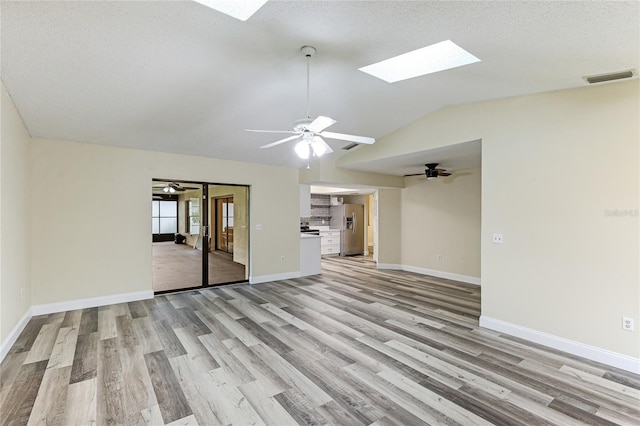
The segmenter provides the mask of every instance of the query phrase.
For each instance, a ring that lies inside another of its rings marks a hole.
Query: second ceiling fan
[[[404,177],[417,176],[426,176],[427,180],[432,180],[438,177],[444,177],[451,176],[452,173],[448,172],[444,169],[438,167],[439,163],[425,163],[425,169],[424,173],[410,174],[404,175]]]
[[[323,131],[328,127],[336,123],[336,120],[325,116],[319,116],[315,119],[311,119],[309,113],[309,64],[310,58],[314,56],[316,52],[316,48],[309,46],[303,46],[300,51],[305,55],[307,63],[307,90],[306,103],[307,111],[306,118],[297,120],[294,123],[293,130],[255,130],[247,129],[246,131],[262,133],[270,133],[293,134],[293,135],[262,146],[259,148],[268,148],[300,138],[303,139],[296,145],[295,149],[298,156],[304,159],[308,159],[311,155],[320,156],[324,154],[333,152],[329,145],[321,137],[348,141],[360,144],[373,144],[376,140],[370,137],[360,136],[338,133]]]

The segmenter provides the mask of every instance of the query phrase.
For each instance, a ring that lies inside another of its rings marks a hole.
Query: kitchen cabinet
[[[321,255],[339,255],[341,251],[341,231],[333,229],[320,229],[321,245]]]

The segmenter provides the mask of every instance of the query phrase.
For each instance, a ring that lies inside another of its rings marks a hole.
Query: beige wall
[[[374,187],[395,188],[403,188],[403,178],[400,176],[396,176],[365,172],[336,168],[336,161],[331,158],[322,158],[324,159],[314,161],[309,169],[303,168],[299,169],[299,175],[300,183],[317,185],[328,184],[334,184],[347,185],[351,184],[366,185]]]
[[[637,211],[639,207],[640,81],[624,82],[455,106],[438,111],[360,150],[338,160],[338,164],[348,164],[480,139],[482,143],[482,207],[481,246],[482,312],[483,316],[636,358],[640,357],[640,326],[633,333],[621,330],[621,316],[630,316],[640,323],[639,222]],[[504,244],[496,245],[491,242],[492,233],[504,233]],[[607,216],[607,211],[631,211],[627,216]],[[395,208],[380,205],[380,218],[385,214],[384,208]]]
[[[401,200],[401,220],[403,225],[401,235],[402,265],[433,270],[462,275],[469,277],[480,278],[481,189],[481,169],[473,170],[458,171],[453,176],[429,181],[423,176],[410,177],[406,178]]]
[[[378,252],[377,256],[378,264],[387,265],[398,265],[402,263],[401,252],[401,201],[401,189],[379,189],[377,194],[378,200]]]
[[[639,208],[640,187],[638,183],[640,134],[639,85],[636,81],[561,92],[505,101],[500,107],[503,118],[489,138],[483,139],[483,204],[482,249],[483,315],[523,326],[637,358],[640,357],[640,329],[630,332],[621,330],[621,318],[627,316],[640,320],[640,293],[638,217],[606,217],[606,210]],[[491,233],[504,233],[504,245],[491,244]]]
[[[31,306],[31,293],[29,259],[30,229],[29,195],[31,186],[29,180],[29,163],[30,137],[3,84],[1,84],[0,97],[1,114],[0,145],[0,307],[0,342],[5,342],[11,332]],[[25,292],[21,297],[21,288]]]
[[[33,305],[141,291],[151,290],[151,252],[150,235],[151,181],[155,176],[167,179],[233,183],[251,185],[251,224],[262,224],[262,231],[251,230],[251,277],[295,273],[299,268],[298,196],[298,170],[264,165],[58,141],[34,139],[32,143],[32,269]]]

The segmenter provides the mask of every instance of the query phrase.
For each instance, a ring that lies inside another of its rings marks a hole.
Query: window
[[[190,234],[200,234],[200,207],[199,198],[190,198],[188,202],[188,227],[187,232]]]
[[[177,233],[177,201],[166,201],[152,201],[152,234],[173,234]]]

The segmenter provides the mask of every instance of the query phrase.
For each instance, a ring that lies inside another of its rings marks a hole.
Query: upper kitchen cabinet
[[[300,217],[307,218],[311,216],[311,202],[310,185],[300,184]]]

